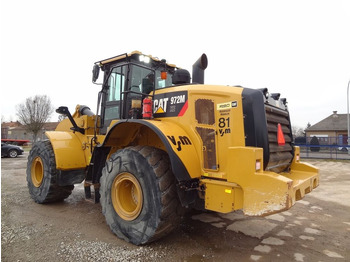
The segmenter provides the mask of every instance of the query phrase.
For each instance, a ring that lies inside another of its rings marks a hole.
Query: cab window
[[[126,79],[127,70],[127,66],[121,66],[119,67],[113,68],[112,72],[111,72],[107,81],[108,85],[107,90],[105,101],[104,122],[104,126],[108,126],[112,119],[120,119],[121,105],[120,98],[121,100],[121,94],[124,90]]]
[[[158,71],[157,69],[156,74],[156,89],[163,89],[161,88],[172,86],[172,76],[169,72],[167,75],[167,79],[161,79],[161,71]]]
[[[153,92],[154,84],[154,71],[147,68],[142,67],[135,65],[132,66],[132,71],[131,84],[130,91],[137,92],[138,92],[149,94],[152,90]]]
[[[109,88],[108,89],[107,102],[115,101],[119,101],[120,100],[120,96],[121,90],[124,90],[125,80],[125,66],[123,67],[114,68],[111,73],[108,80],[108,84]]]

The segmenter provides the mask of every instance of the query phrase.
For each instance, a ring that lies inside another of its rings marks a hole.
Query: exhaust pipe
[[[208,60],[206,54],[203,53],[201,57],[193,64],[192,69],[192,83],[204,84],[204,71],[207,67],[208,63]]]
[[[95,115],[88,106],[82,105],[81,105],[79,109],[79,113],[82,115],[93,116]]]

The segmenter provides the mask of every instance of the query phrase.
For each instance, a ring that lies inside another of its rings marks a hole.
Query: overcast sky
[[[72,112],[77,104],[85,104],[96,112],[97,94],[101,87],[91,83],[91,73],[93,62],[135,50],[158,57],[178,66],[192,71],[192,65],[203,52],[208,55],[208,67],[205,74],[205,82],[209,84],[236,85],[252,88],[268,88],[270,92],[278,92],[287,99],[293,126],[305,127],[309,121],[312,125],[328,116],[336,109],[339,113],[347,113],[347,86],[350,79],[350,1],[295,0],[291,1],[219,1],[120,1],[62,0],[58,1],[30,0],[1,0],[1,115],[7,120],[17,120],[15,106],[23,102],[27,97],[46,94],[50,97],[55,108],[65,104]],[[51,121],[57,121],[58,116],[55,112]]]

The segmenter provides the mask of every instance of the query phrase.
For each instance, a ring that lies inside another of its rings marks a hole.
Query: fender
[[[124,132],[117,131],[125,128],[132,123],[147,127],[152,130],[162,143],[168,154],[170,159],[173,173],[178,181],[186,181],[195,178],[199,178],[201,173],[199,158],[191,137],[182,128],[175,124],[170,122],[150,120],[128,119],[130,120],[123,120],[119,121],[111,127],[104,141],[102,146],[110,145],[109,141],[113,139],[116,134],[119,138]]]
[[[83,136],[79,133],[77,133],[62,131],[47,131],[46,134],[50,141],[52,145],[55,157],[56,163],[56,169],[64,171],[68,170],[81,169],[85,169],[88,164],[86,160],[84,151],[82,147],[82,142],[79,136]]]

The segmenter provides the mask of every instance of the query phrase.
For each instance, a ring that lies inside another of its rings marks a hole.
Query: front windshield
[[[153,91],[154,83],[154,71],[146,68],[135,65],[132,65],[132,74],[131,78],[130,91],[140,93],[144,93],[148,94]]]
[[[149,94],[152,90],[153,92],[153,88],[155,85],[155,89],[160,89],[166,87],[168,87],[172,85],[172,75],[169,73],[167,73],[167,79],[161,79],[161,71],[159,70],[154,71],[147,68],[141,67],[136,65],[132,65],[132,75],[131,80],[130,91],[136,92],[140,92]]]
[[[160,89],[166,87],[168,87],[172,85],[172,75],[169,73],[167,73],[167,79],[161,79],[161,71],[158,71],[157,69],[156,74],[156,89]]]

